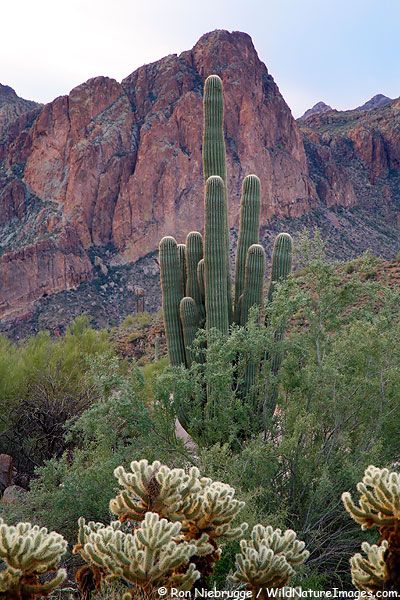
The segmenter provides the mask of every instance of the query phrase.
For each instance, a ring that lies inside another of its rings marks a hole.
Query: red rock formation
[[[276,85],[257,55],[248,34],[216,31],[201,38],[192,51],[140,68],[121,83],[136,109],[134,114],[141,125],[139,150],[135,169],[128,181],[123,184],[117,203],[113,227],[113,238],[125,259],[132,260],[154,248],[162,234],[175,234],[182,240],[190,228],[202,228],[203,205],[203,189],[201,170],[202,101],[201,94],[204,78],[211,73],[217,73],[223,78],[225,93],[225,126],[228,156],[228,172],[231,226],[236,224],[242,177],[249,172],[257,172],[262,182],[262,217],[265,222],[272,216],[298,216],[311,209],[316,200],[315,190],[309,178],[303,144],[296,124]]]
[[[8,86],[0,84],[0,141],[11,124],[17,120],[20,116],[37,108],[40,106],[38,103],[20,98],[12,88]]]
[[[398,173],[400,166],[400,101],[396,99],[375,110],[366,110],[362,107],[353,111],[340,112],[336,111],[329,113],[310,116],[301,126],[304,134],[311,174],[316,183],[319,196],[328,205],[337,204],[347,206],[357,205],[366,206],[386,206],[396,219],[398,213],[398,201],[400,194],[398,179]]]
[[[371,134],[365,124],[348,135],[331,134],[324,118],[338,118],[336,112],[309,117],[305,133],[307,157],[301,132],[272,77],[259,59],[249,36],[239,32],[216,31],[202,37],[191,50],[139,68],[121,83],[106,77],[92,79],[42,108],[25,105],[14,120],[4,121],[0,149],[0,317],[29,311],[35,301],[46,295],[73,287],[95,276],[95,267],[89,257],[94,246],[111,248],[113,264],[134,261],[155,249],[162,234],[174,234],[182,241],[189,230],[202,227],[203,195],[201,155],[202,93],[204,78],[211,73],[218,73],[224,81],[226,110],[225,115],[231,226],[237,222],[241,180],[249,172],[257,172],[262,182],[262,217],[265,224],[272,218],[297,218],[319,206],[352,206],[361,202],[359,182],[354,183],[348,172],[347,159],[364,164],[373,187],[390,169],[399,168],[399,142],[397,133]],[[388,182],[385,197],[389,205],[395,193]],[[377,110],[362,114],[374,115]]]

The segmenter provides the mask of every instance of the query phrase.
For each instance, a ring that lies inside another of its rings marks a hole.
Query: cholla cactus
[[[355,521],[360,524],[362,529],[368,529],[373,527],[392,526],[400,521],[400,474],[395,472],[391,472],[387,469],[380,469],[370,465],[366,470],[362,482],[357,484],[357,489],[361,494],[358,507],[354,504],[349,493],[343,493],[342,498],[345,507]]]
[[[351,516],[364,530],[377,527],[380,534],[381,546],[370,546],[364,543],[362,547],[367,556],[366,560],[360,554],[356,554],[351,560],[353,582],[359,590],[365,589],[359,585],[368,585],[368,576],[371,577],[371,585],[375,591],[392,590],[400,592],[400,474],[386,469],[380,469],[370,465],[366,470],[362,481],[356,485],[360,495],[358,506],[353,501],[348,491],[342,495],[344,506]]]
[[[253,593],[254,597],[261,598],[266,597],[267,590],[284,588],[295,571],[294,567],[301,565],[308,557],[309,553],[305,548],[305,543],[298,540],[295,531],[289,530],[282,533],[280,529],[274,529],[270,526],[256,525],[252,530],[250,540],[240,540],[241,553],[236,555],[236,570],[231,578],[235,582],[244,583]]]
[[[78,544],[74,547],[74,553],[79,553],[88,564],[101,572],[104,581],[121,577],[131,588],[123,598],[137,598],[149,596],[159,587],[174,588],[181,590],[189,590],[200,576],[190,559],[198,550],[197,546],[184,540],[179,522],[172,523],[152,512],[148,512],[139,527],[132,533],[124,533],[119,522],[112,523],[108,526],[91,522],[86,524],[84,518],[79,520]]]
[[[147,511],[152,511],[174,522],[182,522],[182,530],[188,539],[206,539],[201,534],[206,534],[208,540],[223,537],[227,539],[235,539],[241,536],[247,528],[246,523],[233,528],[232,523],[245,504],[235,498],[235,490],[229,485],[200,476],[199,470],[193,466],[187,473],[182,469],[171,469],[157,461],[149,464],[147,460],[131,462],[131,472],[127,472],[122,466],[115,469],[114,474],[123,489],[119,495],[110,501],[110,510],[123,521],[129,519],[138,521],[142,520]]]
[[[359,553],[355,554],[350,560],[352,580],[353,584],[358,590],[373,593],[384,589],[384,584],[388,577],[387,569],[385,561],[385,554],[388,548],[388,542],[384,541],[380,546],[374,545],[364,542],[361,547],[366,556],[366,558]]]
[[[62,536],[54,532],[50,532],[45,528],[33,526],[29,523],[19,523],[15,526],[8,526],[0,517],[0,596],[9,600],[30,600],[40,596],[46,596],[60,585],[66,577],[66,570],[58,568],[61,557],[66,553],[67,543]],[[55,576],[51,579],[41,582],[39,576],[56,570]]]

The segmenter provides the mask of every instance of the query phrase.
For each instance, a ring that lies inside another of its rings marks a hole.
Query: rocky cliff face
[[[376,211],[386,213],[389,222],[398,222],[400,205],[400,100],[397,99],[375,110],[359,110],[321,114],[309,118],[301,125],[308,157],[311,176],[316,185],[317,192],[321,201],[328,206],[336,205],[340,202],[347,207],[358,206],[369,209],[371,215]]]
[[[227,146],[231,227],[237,224],[241,180],[248,172],[256,172],[262,180],[262,216],[267,232],[282,226],[296,230],[303,224],[330,223],[339,231],[342,226],[328,211],[356,206],[370,210],[362,187],[352,184],[342,160],[338,161],[342,146],[350,144],[355,154],[370,161],[360,176],[363,182],[367,173],[368,185],[375,186],[380,176],[389,178],[400,170],[395,158],[399,150],[384,142],[382,148],[375,133],[369,142],[366,134],[343,138],[342,134],[334,135],[335,143],[328,140],[321,121],[307,120],[304,137],[266,67],[259,59],[249,36],[239,32],[214,31],[202,37],[192,50],[141,67],[120,83],[104,76],[92,79],[43,107],[23,105],[13,119],[4,120],[0,149],[0,317],[9,318],[24,314],[30,318],[57,292],[79,294],[80,289],[90,290],[86,304],[93,307],[102,293],[106,296],[103,302],[115,302],[115,273],[125,273],[118,288],[120,296],[129,295],[133,285],[146,283],[145,273],[154,279],[158,275],[152,261],[144,269],[135,267],[135,262],[155,250],[161,235],[174,234],[182,241],[189,230],[202,228],[203,204],[201,153],[202,90],[205,77],[211,73],[218,73],[224,81],[226,104],[225,125]],[[387,206],[396,204],[396,189],[388,183]],[[376,157],[377,152],[382,154],[381,164]]]
[[[4,134],[12,123],[16,121],[21,115],[39,108],[41,105],[35,102],[20,98],[12,88],[8,86],[0,84],[0,141]]]

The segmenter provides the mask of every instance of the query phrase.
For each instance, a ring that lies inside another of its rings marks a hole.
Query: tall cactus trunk
[[[226,213],[224,227],[224,233],[226,248],[227,274],[227,295],[228,315],[229,323],[233,322],[232,290],[230,272],[230,233],[228,221],[228,198],[226,164],[226,152],[223,126],[224,114],[223,87],[221,79],[216,75],[211,75],[206,79],[204,88],[203,109],[204,118],[203,137],[203,165],[204,181],[206,183],[210,176],[217,176],[221,177],[224,183],[226,207]]]
[[[227,268],[226,245],[224,241],[224,233],[226,218],[226,199],[224,182],[220,176],[210,176],[206,182],[205,203],[205,226],[204,259],[205,302],[206,312],[206,327],[208,331],[215,328],[225,335],[228,335],[229,323],[227,284]]]

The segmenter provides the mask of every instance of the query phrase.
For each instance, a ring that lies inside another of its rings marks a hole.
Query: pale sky
[[[377,93],[382,93],[390,97],[400,97],[400,0],[195,0],[112,0],[1,0],[0,67],[0,82],[11,86],[24,98],[45,102],[68,92],[75,86],[96,75],[107,75],[119,81],[144,63],[155,61],[166,55],[190,49],[201,35],[214,29],[240,30],[250,34],[260,57],[264,61],[296,118],[320,99],[338,109],[352,108],[361,104]]]

